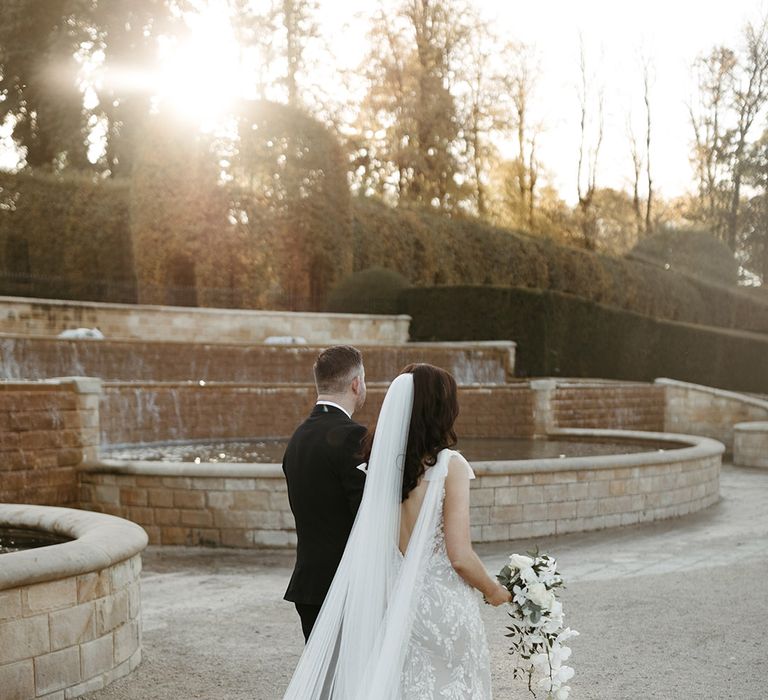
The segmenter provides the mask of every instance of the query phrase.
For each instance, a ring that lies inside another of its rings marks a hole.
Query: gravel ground
[[[573,700],[673,699],[698,700],[763,700],[768,697],[768,665],[763,630],[768,619],[768,472],[724,466],[721,481],[722,501],[703,512],[683,518],[609,531],[540,539],[537,543],[543,551],[556,555],[569,586],[561,594],[568,624],[582,633],[572,643],[575,677],[571,683]],[[144,555],[143,589],[144,661],[134,673],[103,690],[84,696],[90,700],[183,700],[197,698],[216,700],[270,700],[280,698],[303,646],[298,618],[292,606],[281,599],[293,562],[292,554],[247,550],[151,548]],[[492,654],[495,698],[518,700],[530,697],[522,683],[512,680],[503,634],[506,616],[502,610],[485,607],[483,613]],[[498,570],[509,553],[527,551],[530,541],[481,546],[480,552],[490,571]]]

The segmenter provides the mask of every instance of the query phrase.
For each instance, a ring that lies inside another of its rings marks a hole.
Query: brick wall
[[[251,383],[312,382],[312,365],[322,346],[277,346],[257,344],[219,344],[106,340],[66,340],[49,337],[16,336],[0,334],[0,376],[6,379],[42,379],[58,376],[90,376],[109,381],[193,381]],[[459,383],[505,383],[514,371],[514,346],[510,343],[478,343],[474,344],[411,344],[362,347],[367,377],[370,382],[388,382],[409,362],[427,362],[444,368],[453,374]]]
[[[552,400],[553,419],[556,426],[560,428],[593,428],[659,431],[664,431],[665,401],[665,392],[662,386],[634,383],[597,383],[577,382],[571,383],[558,381]]]
[[[118,444],[190,439],[218,439],[256,437],[288,437],[311,410],[316,398],[314,385],[272,385],[192,384],[112,383],[104,385],[100,408],[101,440],[103,444]],[[461,411],[457,424],[457,432],[464,437],[520,437],[533,435],[532,393],[526,384],[491,387],[461,387],[459,396]],[[373,424],[378,413],[386,388],[382,385],[369,387],[366,405],[354,418],[368,427]]]
[[[138,338],[146,340],[172,340],[202,343],[261,342],[269,336],[302,336],[309,342],[322,344],[344,342],[366,344],[389,344],[407,342],[410,317],[267,311],[156,306],[34,299],[0,296],[0,332],[39,335],[56,335],[62,330],[81,327],[97,327],[109,338]]]
[[[82,462],[96,457],[98,442],[98,402],[99,382],[95,380],[64,380],[50,383],[24,383],[0,382],[0,502],[17,502],[34,504],[57,505],[75,504],[78,500],[76,467]]]

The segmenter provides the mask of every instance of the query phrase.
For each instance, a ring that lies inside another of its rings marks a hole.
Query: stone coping
[[[171,381],[142,380],[134,381],[105,381],[95,378],[104,388],[117,387],[129,387],[139,389],[145,387],[208,387],[270,389],[268,388],[305,390],[309,388],[316,391],[316,385],[311,382],[230,382],[199,380]],[[516,383],[479,383],[458,384],[459,392],[463,389],[484,389],[496,391],[502,391],[510,389],[519,389],[522,384],[529,384],[528,380],[524,382]],[[392,382],[380,381],[366,381],[366,387],[375,389],[386,390]],[[39,380],[7,380],[9,384],[14,384],[14,388],[25,388],[27,384],[31,385]],[[0,380],[0,390],[4,381]]]
[[[742,422],[734,425],[734,429],[743,432],[768,432],[768,421],[752,421],[750,422]]]
[[[202,462],[198,463],[186,462],[166,462],[159,460],[134,460],[101,459],[97,461],[86,465],[78,471],[105,473],[176,477],[253,478],[283,478],[282,465],[278,463],[262,463]]]
[[[720,398],[729,399],[764,409],[768,412],[768,402],[747,394],[691,383],[681,381],[667,378],[657,378],[654,383],[662,385],[706,393]]]
[[[220,308],[216,307],[195,307],[145,304],[132,304],[109,302],[66,300],[30,297],[0,296],[0,306],[8,304],[19,304],[36,306],[73,307],[123,310],[134,311],[160,311],[182,313],[196,313],[212,315],[251,315],[256,316],[325,318],[390,320],[411,319],[410,315],[402,314],[381,315],[365,314],[295,311]]]
[[[521,460],[473,462],[477,475],[495,475],[509,473],[520,474],[590,469],[594,470],[637,467],[682,462],[711,456],[722,455],[725,450],[724,444],[709,438],[685,434],[623,430],[571,428],[550,431],[548,437],[608,438],[636,442],[670,443],[670,449],[626,454]]]
[[[52,386],[59,386],[83,394],[100,394],[102,386],[102,379],[95,377],[69,376],[40,379],[0,379],[0,391],[36,391],[43,392],[50,391]]]
[[[478,475],[520,474],[588,469],[592,470],[639,467],[649,465],[674,463],[723,454],[726,448],[722,443],[706,437],[669,433],[622,430],[592,429],[564,429],[550,432],[550,437],[606,438],[637,442],[670,443],[670,449],[627,454],[520,460],[475,461],[472,466]],[[157,476],[175,476],[229,478],[283,478],[282,465],[277,463],[199,463],[102,459],[84,466],[81,470],[105,473]]]
[[[56,335],[46,334],[0,332],[0,339],[32,339],[36,341],[67,342],[91,341],[104,344],[114,343],[116,344],[188,346],[194,344],[187,340],[163,339],[165,340],[124,337],[117,337],[100,339],[88,338],[60,338]],[[374,343],[373,347],[378,350],[387,348],[400,349],[409,347],[430,348],[451,348],[468,349],[472,348],[513,350],[518,345],[513,341],[501,340],[483,341],[426,341],[398,343]],[[318,350],[328,347],[328,343],[309,342],[298,344],[277,344],[230,340],[222,343],[218,342],[202,341],[194,345],[216,345],[217,348],[230,346],[241,347],[251,347],[256,346],[273,349],[278,352],[300,349],[305,350]],[[368,316],[352,314],[326,314],[329,316],[370,318]],[[390,319],[411,318],[408,316],[376,316],[372,318]],[[371,345],[360,344],[370,352]],[[261,313],[279,313],[266,311]]]
[[[120,518],[104,514],[67,508],[18,504],[0,504],[0,526],[39,529],[74,538],[74,541],[10,553],[0,554],[0,590],[79,575],[101,570],[128,559],[144,550],[148,542],[147,534],[139,525]]]

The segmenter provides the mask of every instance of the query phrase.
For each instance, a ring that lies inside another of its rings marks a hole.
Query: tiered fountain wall
[[[298,336],[311,343],[393,344],[407,342],[410,316],[375,316],[356,314],[307,313],[157,306],[36,299],[0,296],[0,331],[14,334],[53,336],[64,330],[80,327],[97,328],[109,339],[174,340],[189,343],[262,343],[269,336]]]
[[[277,346],[237,342],[225,334],[212,342],[185,343],[178,339],[211,315],[190,310],[96,309],[92,318],[80,307],[74,320],[53,303],[17,314],[15,329],[57,329],[66,322],[89,326],[108,316],[121,319],[114,332],[130,336],[134,317],[144,323],[160,312],[165,328],[162,340],[115,339],[74,341],[7,334],[1,342],[5,377],[39,377],[83,371],[99,375],[107,381],[49,383],[4,382],[6,393],[51,392],[51,400],[29,409],[26,423],[0,419],[1,438],[17,452],[0,467],[15,476],[4,483],[3,500],[32,500],[49,472],[51,490],[36,502],[49,502],[55,493],[86,508],[125,517],[145,526],[152,543],[254,546],[288,546],[295,540],[280,465],[258,464],[203,464],[104,460],[97,455],[96,445],[288,436],[314,403],[314,389],[308,382],[319,345]],[[463,438],[565,437],[640,441],[648,448],[639,454],[542,460],[475,462],[478,479],[472,483],[472,527],[475,540],[486,541],[599,528],[673,516],[702,508],[716,500],[722,445],[696,436],[718,426],[716,420],[703,424],[694,392],[667,384],[566,380],[515,380],[513,343],[440,344],[392,344],[392,334],[384,344],[364,346],[370,398],[357,420],[372,425],[388,380],[407,362],[424,361],[444,366],[458,376],[462,410],[457,427]],[[18,469],[22,444],[45,453],[28,470]],[[376,337],[370,317],[356,331]],[[298,334],[286,315],[282,334]],[[665,432],[693,432],[688,438]],[[64,399],[67,390],[78,397]],[[742,416],[735,408],[727,416]]]

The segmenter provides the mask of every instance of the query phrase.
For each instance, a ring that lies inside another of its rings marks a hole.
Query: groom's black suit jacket
[[[321,605],[327,593],[341,558],[362,498],[366,475],[356,467],[362,462],[360,455],[361,443],[367,429],[353,421],[341,410],[330,405],[316,405],[309,417],[297,429],[289,441],[283,460],[283,470],[287,481],[289,502],[295,519],[297,536],[297,561],[284,599],[299,604]]]

